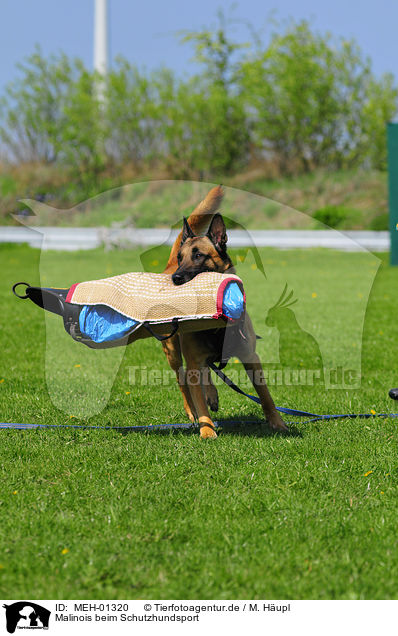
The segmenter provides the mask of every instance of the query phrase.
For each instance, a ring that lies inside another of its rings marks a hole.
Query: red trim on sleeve
[[[74,292],[76,288],[79,283],[75,283],[77,284],[72,285],[69,290],[66,297],[66,302],[71,302]]]
[[[217,291],[217,300],[216,298],[217,313],[211,317],[217,319],[224,316],[228,321],[232,321],[237,320],[229,317],[224,315],[222,307],[223,303],[223,299],[225,290],[228,284],[232,282],[236,282],[239,286],[243,292],[244,302],[244,306],[246,303],[246,297],[242,282],[232,277],[223,280],[219,287]]]

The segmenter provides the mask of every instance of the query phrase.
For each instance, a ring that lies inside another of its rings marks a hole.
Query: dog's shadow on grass
[[[298,430],[294,424],[289,424],[289,431],[275,431],[268,428],[264,425],[264,421],[257,417],[254,415],[241,416],[238,420],[234,418],[229,418],[216,420],[217,427],[216,430],[218,435],[222,434],[229,435],[244,436],[261,438],[276,437],[303,437],[302,432]],[[195,425],[189,426],[186,428],[171,427],[166,429],[162,428],[157,429],[156,424],[150,431],[146,430],[144,434],[160,436],[178,434],[182,434],[187,436],[198,435],[199,431],[199,427]],[[136,433],[140,431],[131,431],[125,430],[122,434]]]
[[[288,431],[275,431],[264,425],[264,421],[254,415],[252,416],[249,415],[240,417],[238,421],[232,418],[217,420],[220,430],[227,435],[232,435],[256,437],[262,438],[271,437],[302,437],[302,433],[295,427],[297,426],[291,424]]]

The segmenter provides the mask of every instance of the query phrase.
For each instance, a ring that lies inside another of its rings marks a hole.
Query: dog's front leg
[[[175,335],[169,339],[162,342],[162,346],[167,358],[169,364],[172,370],[175,372],[178,385],[182,393],[184,408],[191,422],[194,422],[196,418],[196,414],[188,386],[186,382],[186,373],[183,366],[179,336]]]
[[[190,334],[186,334],[182,340],[182,350],[186,363],[186,380],[197,416],[200,429],[200,435],[203,439],[216,438],[217,436],[213,422],[209,414],[206,398],[205,390],[206,378],[206,356],[196,350],[193,338],[189,338]]]
[[[194,364],[190,365],[187,361],[187,381],[198,418],[198,422],[200,427],[200,436],[204,439],[217,437],[214,425],[209,413],[204,390],[205,372],[206,367],[199,368]]]
[[[256,352],[252,352],[248,358],[242,361],[246,371],[260,399],[265,418],[271,429],[281,431],[287,431],[289,430],[276,408],[265,381],[264,374],[260,360]]]

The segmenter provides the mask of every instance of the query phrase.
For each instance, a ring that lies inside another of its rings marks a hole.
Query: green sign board
[[[387,123],[387,130],[388,156],[388,171],[389,193],[389,225],[391,241],[390,260],[391,265],[398,265],[398,178],[398,123]]]

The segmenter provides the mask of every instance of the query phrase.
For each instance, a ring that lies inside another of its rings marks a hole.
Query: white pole
[[[108,40],[107,17],[107,0],[95,0],[95,10],[94,33],[94,70],[103,76],[105,76],[107,72],[108,62]]]

